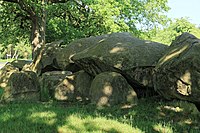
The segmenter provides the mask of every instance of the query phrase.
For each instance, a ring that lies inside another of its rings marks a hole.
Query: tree
[[[176,37],[181,34],[185,32],[188,32],[194,35],[199,38],[200,38],[200,30],[196,25],[191,23],[192,22],[189,22],[188,18],[182,18],[178,19],[175,19],[175,21],[172,21],[166,26],[162,29],[158,29],[152,30],[149,34],[153,35],[150,37],[152,38],[148,38],[148,39],[159,42],[169,45],[171,44],[171,43],[175,38]],[[154,36],[153,34],[154,32]]]
[[[19,18],[20,18],[21,22],[21,26],[20,24],[21,27],[25,21],[28,20],[31,25],[31,33],[30,38],[32,46],[33,53],[35,52],[37,47],[45,44],[45,38],[46,20],[46,6],[47,2],[52,3],[56,3],[65,2],[68,0],[43,0],[39,1],[25,0],[2,0],[4,1],[0,3],[8,2],[16,4],[15,6],[12,6],[14,15],[14,19]],[[9,5],[10,4],[6,5],[9,6]]]
[[[17,30],[19,33],[29,33],[33,48],[33,53],[39,45],[44,45],[46,41],[45,37],[47,37],[47,42],[52,40],[59,39],[56,37],[63,36],[61,37],[67,36],[68,42],[76,38],[85,37],[93,35],[97,35],[107,33],[123,31],[128,31],[133,33],[134,35],[139,36],[142,29],[143,30],[150,29],[157,25],[166,23],[166,16],[163,14],[169,9],[166,4],[168,0],[1,0],[0,6],[3,7],[0,13],[3,19],[0,23],[9,24],[9,26],[26,30],[26,32],[20,31],[22,30]],[[4,29],[5,25],[2,25],[3,29]]]

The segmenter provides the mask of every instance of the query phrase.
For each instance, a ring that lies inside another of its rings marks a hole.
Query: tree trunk
[[[46,41],[45,39],[46,23],[46,7],[45,9],[46,0],[43,0],[42,3],[43,7],[42,10],[42,14],[41,18],[37,16],[34,16],[32,19],[32,25],[31,40],[32,44],[31,42],[32,48],[32,59],[34,59],[36,55],[36,50],[41,47],[45,45]]]
[[[36,52],[37,48],[42,47],[40,46],[45,45],[45,39],[46,21],[46,7],[48,0],[41,0],[42,4],[41,12],[42,14],[40,18],[38,15],[39,13],[37,14],[34,6],[27,1],[23,0],[2,0],[5,1],[18,4],[21,8],[24,12],[25,11],[30,19],[31,23],[32,23],[30,39],[32,47],[32,57],[34,60],[35,56],[37,56],[35,52]],[[66,2],[68,1],[58,0],[50,0],[50,2],[55,3],[59,3]]]
[[[31,22],[32,22],[31,36],[30,41],[31,39],[32,53],[32,59],[34,59],[35,55],[35,53],[40,44],[41,40],[40,42],[40,38],[39,25],[38,18],[39,17],[35,16],[33,17]]]
[[[45,34],[46,28],[46,14],[47,16],[46,6],[47,0],[42,0],[42,10],[41,25],[40,29],[41,35],[41,44],[44,45],[45,45],[46,41],[45,36],[47,35]]]

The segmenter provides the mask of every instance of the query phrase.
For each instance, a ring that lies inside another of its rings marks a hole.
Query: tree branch
[[[28,13],[26,14],[28,14],[32,17],[34,17],[36,14],[34,10],[34,7],[31,6],[27,4],[25,4],[23,0],[18,0],[18,3],[19,5],[22,9],[23,10],[26,12]]]
[[[71,0],[48,0],[49,3],[65,3]]]
[[[2,1],[14,3],[18,3],[19,0],[4,0]]]
[[[34,7],[29,5],[30,4],[27,4],[23,1],[25,0],[2,0],[6,2],[14,3],[18,4],[21,8],[23,10],[29,15],[30,15],[31,18],[33,18],[36,14],[34,10]]]

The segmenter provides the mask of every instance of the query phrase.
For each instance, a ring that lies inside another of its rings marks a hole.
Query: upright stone
[[[196,103],[196,104],[200,104],[200,50],[200,40],[198,39],[194,36],[188,33],[183,33],[182,35],[178,36],[168,49],[165,54],[159,61],[156,66],[155,70],[154,79],[154,86],[156,91],[161,95],[167,99],[173,99],[175,98],[185,100]]]
[[[12,73],[8,80],[8,83],[6,87],[5,88],[4,93],[1,100],[8,102],[13,101],[39,101],[39,96],[40,98],[39,92],[40,88],[39,83],[37,77],[37,76],[34,72],[28,71],[22,71],[20,72],[16,72]]]
[[[127,103],[132,104],[137,104],[137,95],[132,87],[128,84],[126,80],[121,74],[114,72],[105,72],[96,76],[94,80],[92,82],[90,90],[90,94],[91,102],[95,103],[98,106],[110,106],[119,104],[123,104]]]
[[[58,84],[56,88],[55,89],[55,93],[54,98],[59,101],[84,101],[88,100],[89,96],[89,91],[93,77],[92,77],[87,73],[82,70],[80,71],[79,71],[70,75],[66,76],[64,80]]]

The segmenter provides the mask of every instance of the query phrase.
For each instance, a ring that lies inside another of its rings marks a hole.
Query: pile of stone
[[[118,104],[137,104],[138,98],[160,95],[167,99],[177,99],[186,100],[195,103],[197,106],[200,102],[200,51],[200,40],[188,33],[184,33],[176,38],[176,39],[169,47],[160,43],[143,40],[134,37],[128,33],[115,33],[111,34],[86,38],[76,40],[65,46],[61,45],[62,41],[54,42],[47,44],[38,50],[33,62],[18,61],[22,63],[13,62],[6,64],[0,71],[0,89],[3,90],[1,95],[1,101],[30,100],[39,101],[47,101],[53,99],[53,100],[74,102],[79,101],[88,101],[99,106],[110,106]]]

